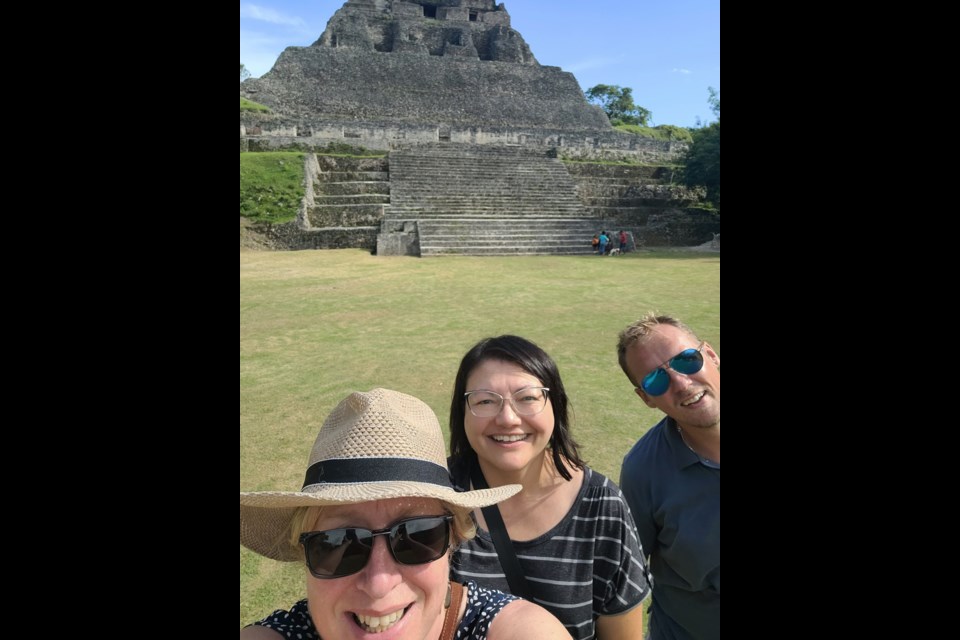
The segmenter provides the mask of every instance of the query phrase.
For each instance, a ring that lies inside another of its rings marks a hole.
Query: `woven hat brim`
[[[297,508],[361,503],[394,498],[434,498],[455,506],[471,509],[479,508],[495,504],[511,497],[521,491],[523,485],[515,484],[488,489],[459,492],[429,483],[391,481],[380,483],[325,485],[309,492],[240,492],[240,544],[263,556],[280,561],[296,561],[302,559],[302,553],[297,545],[292,544],[289,535],[289,525]]]

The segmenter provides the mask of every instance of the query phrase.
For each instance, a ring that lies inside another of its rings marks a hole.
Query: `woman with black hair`
[[[448,463],[455,486],[464,489],[522,484],[521,492],[496,506],[474,511],[479,534],[456,550],[451,566],[451,579],[472,579],[481,584],[529,598],[559,617],[573,638],[642,638],[642,601],[650,590],[645,560],[627,504],[615,483],[585,465],[570,431],[568,400],[556,363],[538,345],[518,336],[505,335],[481,340],[463,356],[456,378],[450,413],[451,453]]]

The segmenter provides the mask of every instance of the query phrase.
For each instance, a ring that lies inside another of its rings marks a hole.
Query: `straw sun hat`
[[[454,490],[447,469],[443,436],[436,416],[428,406],[417,398],[391,390],[378,388],[367,392],[354,392],[338,404],[325,421],[318,434],[310,456],[303,487],[297,492],[240,492],[240,543],[257,553],[276,560],[293,561],[301,559],[299,547],[291,544],[289,530],[291,520],[297,508],[356,503],[403,497],[416,498],[435,498],[452,505],[473,509],[497,503],[518,493],[522,487],[517,484],[483,490],[460,492]]]

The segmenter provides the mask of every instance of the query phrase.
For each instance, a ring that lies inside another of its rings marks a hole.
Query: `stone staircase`
[[[312,228],[368,227],[378,228],[391,201],[391,185],[388,158],[347,158],[319,155],[317,159],[318,169],[313,178],[313,202],[307,208],[307,217]]]
[[[650,215],[691,205],[697,200],[684,186],[674,183],[673,168],[665,166],[648,166],[608,165],[581,163],[567,163],[568,173],[577,185],[580,199],[589,215],[604,221],[628,220],[634,225],[646,225]]]
[[[562,162],[534,149],[508,146],[437,144],[390,152],[391,206],[385,211],[384,226],[396,228],[399,223],[417,221],[420,256],[448,254],[481,255],[547,254],[591,254],[590,238],[601,229],[597,221],[586,217],[573,181]]]
[[[567,168],[578,189],[578,194],[588,214],[601,221],[601,226],[609,230],[625,229],[637,246],[685,246],[702,244],[720,230],[719,218],[699,206],[702,194],[676,183],[673,166],[612,165],[608,164],[568,162]]]
[[[496,218],[491,216],[477,217],[438,217],[419,219],[420,251],[422,256],[448,254],[479,255],[558,254],[592,254],[591,239],[598,231],[595,220],[576,218],[554,218],[533,216]]]

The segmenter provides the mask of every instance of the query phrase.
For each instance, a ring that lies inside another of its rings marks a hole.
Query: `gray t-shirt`
[[[649,591],[644,556],[626,503],[617,485],[601,474],[585,467],[583,484],[573,507],[556,527],[534,540],[513,543],[521,567],[532,592],[532,599],[560,619],[574,639],[595,638],[595,620],[598,615],[613,615],[625,612],[640,604]],[[487,586],[509,593],[509,586],[489,532],[479,529],[477,536],[464,544],[455,552],[451,565],[451,579],[457,581],[474,580]],[[469,481],[455,464],[451,464],[455,486],[462,490],[469,487]]]

